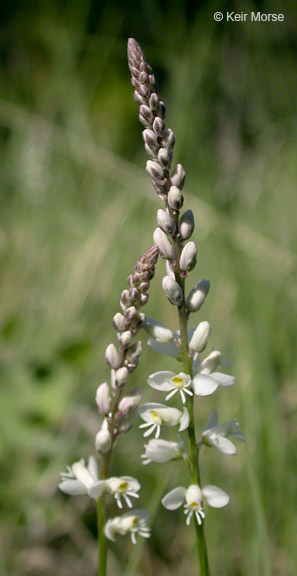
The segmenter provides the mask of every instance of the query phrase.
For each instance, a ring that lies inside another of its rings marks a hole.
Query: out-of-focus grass
[[[197,426],[201,429],[215,403],[223,420],[238,416],[248,444],[239,448],[239,456],[231,460],[209,450],[202,457],[203,482],[217,484],[231,494],[231,504],[222,511],[207,510],[206,528],[213,573],[222,576],[294,576],[296,520],[295,508],[296,430],[294,423],[297,401],[293,378],[296,373],[296,191],[296,143],[294,135],[292,25],[289,10],[284,24],[216,25],[212,17],[216,5],[203,5],[186,15],[186,5],[148,3],[123,9],[114,2],[103,8],[76,2],[63,6],[58,3],[38,9],[23,4],[2,22],[0,115],[1,131],[1,247],[0,453],[2,470],[0,535],[3,545],[0,574],[13,576],[94,573],[96,558],[94,507],[83,498],[70,499],[57,492],[58,473],[76,458],[88,457],[99,423],[93,400],[97,385],[109,376],[104,361],[104,349],[114,336],[110,319],[118,307],[118,296],[137,257],[150,244],[158,205],[143,168],[145,159],[126,63],[126,37],[137,36],[155,70],[168,112],[168,124],[176,133],[175,161],[181,161],[187,171],[186,205],[195,211],[197,224],[194,237],[199,249],[198,266],[189,278],[189,286],[203,276],[211,280],[212,289],[199,318],[210,320],[213,328],[210,345],[221,350],[231,362],[238,386],[200,401]],[[185,481],[181,465],[171,465],[166,487],[166,467],[140,467],[142,439],[137,429],[119,443],[113,472],[139,476],[143,487],[143,503],[152,508],[153,534],[150,542],[130,555],[122,541],[111,547],[110,574],[191,574],[196,561],[192,530],[185,530],[182,517],[160,509],[156,504],[163,491]],[[160,261],[146,312],[176,328],[175,314],[159,289],[164,266]],[[145,385],[147,374],[161,368],[176,368],[172,361],[156,357],[147,347],[131,385]],[[153,398],[146,389],[144,398]]]

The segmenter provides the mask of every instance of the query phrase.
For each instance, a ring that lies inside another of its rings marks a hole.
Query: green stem
[[[97,526],[98,548],[98,569],[97,576],[106,576],[107,554],[107,544],[104,532],[105,517],[104,496],[102,495],[97,501]]]
[[[179,268],[179,261],[182,247],[179,238],[175,236],[173,243],[175,254],[175,278],[182,289],[183,293],[183,302],[178,308],[179,325],[181,345],[181,353],[184,372],[193,378],[192,365],[192,359],[189,355],[188,338],[188,322],[185,303],[185,280]],[[187,430],[188,438],[188,463],[191,482],[200,486],[201,480],[197,445],[195,436],[194,413],[194,403],[192,397],[187,397],[186,405],[189,413],[190,423]],[[204,533],[204,529],[203,524],[199,525],[195,517],[196,542],[200,568],[200,576],[210,576],[206,543]],[[171,215],[174,219],[177,226],[178,224],[178,214],[171,211]]]

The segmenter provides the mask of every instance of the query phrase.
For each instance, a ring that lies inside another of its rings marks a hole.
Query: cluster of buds
[[[95,444],[96,450],[104,454],[110,451],[114,441],[121,432],[126,432],[132,426],[134,411],[142,398],[138,389],[131,392],[128,396],[123,396],[123,389],[128,380],[130,373],[134,371],[137,366],[142,349],[140,341],[133,342],[133,338],[138,332],[145,322],[145,315],[138,310],[145,305],[148,299],[148,291],[150,282],[154,275],[158,254],[158,249],[154,245],[145,251],[136,263],[133,274],[129,275],[127,279],[128,289],[122,291],[120,298],[122,313],[118,312],[113,318],[113,326],[117,335],[118,347],[111,343],[107,346],[105,354],[106,361],[111,370],[110,379],[110,386],[105,382],[98,387],[96,395],[96,403],[99,412],[104,418],[101,428],[96,437]]]
[[[128,62],[132,77],[131,81],[134,88],[134,98],[139,106],[139,117],[141,122],[145,127],[142,133],[146,152],[150,157],[146,164],[146,170],[158,195],[165,201],[165,209],[159,209],[157,215],[158,226],[154,233],[153,238],[161,257],[167,260],[167,275],[163,278],[162,286],[166,296],[171,304],[181,306],[183,302],[183,292],[177,275],[182,279],[195,267],[197,250],[194,242],[185,242],[191,237],[195,225],[193,212],[189,209],[179,218],[184,199],[182,193],[185,177],[185,172],[181,164],[177,165],[172,172],[171,166],[175,136],[171,129],[165,129],[165,105],[159,99],[153,74],[138,43],[133,39],[128,40]]]

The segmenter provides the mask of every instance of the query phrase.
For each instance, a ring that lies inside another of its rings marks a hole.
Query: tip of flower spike
[[[127,47],[127,52],[129,67],[131,66],[135,66],[135,63],[140,61],[144,59],[144,55],[140,46],[137,41],[133,38],[129,38],[128,40]]]

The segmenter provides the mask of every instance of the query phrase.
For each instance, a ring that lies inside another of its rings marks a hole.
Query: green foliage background
[[[94,506],[84,498],[69,498],[57,492],[58,473],[76,459],[89,456],[100,422],[94,406],[95,389],[108,375],[103,350],[115,336],[111,323],[125,279],[141,252],[151,243],[158,200],[143,169],[146,160],[126,62],[126,40],[131,35],[140,42],[154,70],[167,110],[167,124],[176,134],[175,160],[186,168],[185,207],[193,209],[197,218],[194,239],[198,244],[198,265],[189,278],[189,287],[203,276],[211,280],[211,290],[203,310],[192,321],[208,319],[213,324],[210,345],[222,351],[231,364],[237,386],[200,401],[196,428],[202,429],[210,410],[216,405],[222,421],[238,416],[247,441],[232,459],[209,450],[202,457],[203,482],[218,484],[232,496],[227,509],[207,511],[206,528],[213,574],[224,576],[294,576],[296,563],[296,388],[294,380],[296,373],[296,148],[294,42],[294,2],[245,2],[244,11],[284,12],[284,23],[215,23],[212,15],[217,10],[242,10],[241,2],[189,2],[146,0],[139,2],[97,2],[90,0],[24,2],[20,0],[1,7],[0,98],[1,176],[0,269],[1,273],[0,348],[0,376],[1,543],[0,572],[3,576],[35,576],[96,574],[96,522]],[[122,539],[110,548],[110,574],[176,576],[197,574],[192,529],[185,530],[183,517],[160,509],[159,499],[167,488],[186,482],[181,465],[141,467],[142,438],[137,426],[119,442],[112,473],[136,475],[143,485],[143,504],[151,509],[153,534],[151,541],[135,548]],[[176,329],[176,317],[159,287],[165,265],[160,261],[146,312]],[[176,369],[173,361],[157,358],[144,342],[144,355],[130,385],[143,387],[145,399],[154,398],[145,385],[148,374],[161,368]]]

